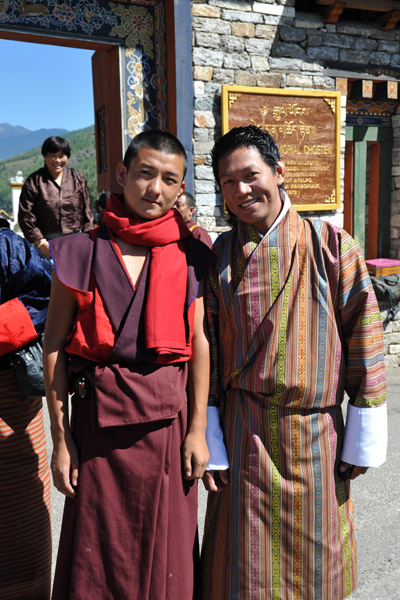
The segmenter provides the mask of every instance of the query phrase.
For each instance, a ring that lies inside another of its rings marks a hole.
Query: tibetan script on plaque
[[[279,146],[282,159],[286,166],[285,189],[289,196],[293,205],[299,210],[316,210],[337,209],[340,205],[340,92],[331,92],[315,90],[305,91],[301,90],[230,86],[225,84],[222,88],[222,134],[235,127],[253,124],[267,131],[274,137]]]

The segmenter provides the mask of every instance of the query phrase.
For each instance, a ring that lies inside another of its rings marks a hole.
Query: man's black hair
[[[124,158],[123,163],[127,170],[129,169],[131,161],[136,157],[141,148],[148,148],[162,152],[166,154],[182,156],[184,163],[184,177],[187,169],[187,156],[184,148],[180,141],[173,135],[167,131],[157,130],[146,130],[136,135],[131,141],[126,151]]]
[[[269,165],[275,174],[280,154],[279,149],[274,139],[269,133],[254,125],[238,127],[232,129],[220,138],[215,144],[211,152],[212,164],[214,174],[216,182],[220,187],[220,181],[218,167],[220,159],[227,154],[241,147],[254,147],[259,151],[265,163]]]
[[[71,150],[69,142],[64,138],[57,136],[51,136],[44,141],[41,149],[41,153],[44,157],[48,154],[55,154],[61,150],[63,154],[70,158]]]
[[[8,220],[6,218],[0,217],[0,228],[6,228],[10,229],[10,224]]]
[[[182,194],[180,198],[181,201],[183,197],[184,199],[185,197],[187,204],[187,206],[190,207],[196,207],[196,205],[194,197],[190,193],[185,190]]]

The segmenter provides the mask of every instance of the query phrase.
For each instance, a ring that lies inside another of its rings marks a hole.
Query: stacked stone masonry
[[[383,31],[377,23],[366,25],[341,19],[336,24],[326,24],[318,13],[301,13],[295,9],[294,0],[258,0],[192,0],[194,107],[195,114],[194,123],[195,188],[198,222],[210,231],[219,232],[227,227],[222,201],[216,190],[210,162],[210,150],[221,133],[221,84],[283,88],[336,90],[336,80],[324,73],[323,63],[328,60],[377,67],[400,67],[400,30]],[[400,113],[392,117],[394,141],[393,146],[392,175],[391,258],[400,258]],[[341,180],[343,186],[345,140],[346,98],[342,97]],[[322,216],[341,226],[343,222],[343,208],[336,211],[322,212],[306,216]]]
[[[387,304],[381,304],[380,307],[383,324],[384,334],[384,343],[385,361],[386,367],[395,367],[400,366],[400,313],[399,309],[392,311],[390,306]]]

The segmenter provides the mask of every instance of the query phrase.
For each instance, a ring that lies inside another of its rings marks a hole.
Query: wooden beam
[[[175,75],[173,81],[168,71],[168,89],[172,84],[175,88],[174,94],[169,97],[169,101],[174,102],[176,135],[186,150],[188,161],[185,179],[187,192],[194,193],[194,167],[193,146],[194,98],[192,64],[192,25],[191,2],[186,0],[168,0],[166,4],[167,12],[173,13],[174,27],[174,35],[168,37],[168,50],[174,56],[175,65],[174,69]],[[171,117],[171,109],[169,109],[169,117]]]
[[[368,10],[372,11],[381,12],[400,11],[400,0],[379,0],[379,2],[376,0],[340,0],[340,4],[343,4],[344,8],[349,8],[363,10]],[[337,0],[316,0],[316,4],[322,6],[330,6],[337,3]]]
[[[176,96],[176,62],[175,39],[174,6],[172,0],[166,0],[166,21],[167,65],[167,95],[168,125],[168,131],[176,136],[177,132]]]
[[[379,234],[378,257],[390,258],[390,237],[391,215],[392,206],[391,199],[391,189],[392,149],[393,141],[385,141],[381,143],[380,154],[380,179],[379,202]]]
[[[344,77],[336,77],[336,89],[342,93],[340,94],[347,96],[348,94],[348,79]]]
[[[32,34],[28,32],[21,33],[3,30],[0,30],[0,39],[5,39],[15,41],[19,41],[47,45],[51,45],[100,51],[106,51],[111,49],[114,47],[119,45],[120,41],[116,39],[115,43],[104,43],[93,40],[88,41],[80,39],[71,39],[63,37],[58,37],[55,35],[49,36]]]
[[[375,101],[383,100],[384,101],[397,100],[398,96],[398,81],[387,80],[385,81],[377,82],[375,87],[374,98]]]
[[[371,126],[346,126],[346,140],[353,141],[365,141],[370,142],[379,141],[381,142],[386,141],[391,142],[393,137],[391,127]]]
[[[381,29],[386,30],[391,30],[395,28],[400,18],[400,11],[392,11],[385,13],[379,17],[378,18],[379,21],[381,25]]]
[[[344,189],[343,211],[344,213],[344,228],[350,235],[354,236],[353,207],[354,181],[354,143],[346,140],[345,153]]]
[[[123,158],[121,108],[120,57],[118,45],[107,52],[96,51],[92,57],[92,65],[94,100],[97,162],[98,176],[98,191],[112,191],[119,194],[121,189],[116,177],[116,166]]]
[[[367,155],[367,143],[364,141],[360,141],[355,144],[354,153],[354,208],[353,212],[354,226],[354,237],[363,255],[365,255],[365,225],[366,177]]]
[[[365,98],[372,99],[373,97],[373,81],[368,79],[359,79],[359,80],[352,82],[350,91],[349,96],[350,99],[355,101],[360,100]]]
[[[379,221],[379,199],[380,177],[380,150],[381,146],[379,142],[375,142],[369,144],[369,192],[368,215],[368,233],[366,259],[378,258],[378,243]]]
[[[341,3],[335,3],[334,5],[328,6],[323,10],[323,14],[324,20],[327,23],[336,23],[339,19],[344,9],[344,5]]]

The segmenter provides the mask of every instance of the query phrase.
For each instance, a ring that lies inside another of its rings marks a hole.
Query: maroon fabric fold
[[[187,370],[181,365],[169,365],[137,364],[133,366],[109,365],[96,366],[93,373],[89,373],[90,384],[96,398],[97,418],[99,428],[144,423],[175,418],[187,399],[185,387],[187,378]],[[114,394],[117,388],[118,395]]]

